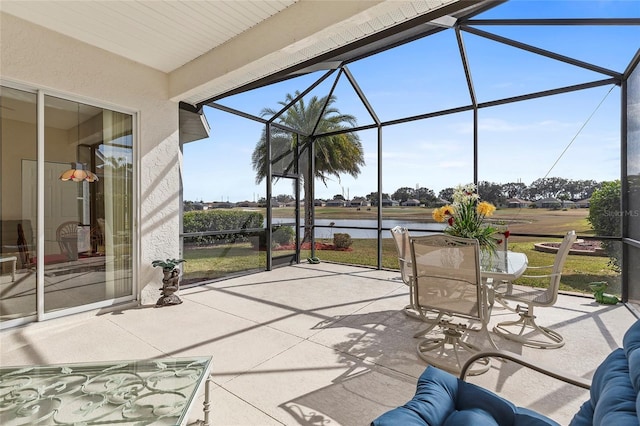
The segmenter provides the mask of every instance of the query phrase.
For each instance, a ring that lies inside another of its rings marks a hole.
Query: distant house
[[[236,204],[237,207],[250,207],[255,208],[259,207],[259,203],[245,200],[237,203]]]
[[[539,208],[560,208],[561,206],[561,201],[558,199],[550,197],[546,198],[540,199],[534,202],[534,205]]]
[[[361,197],[355,197],[350,201],[348,202],[348,206],[353,207],[365,207],[370,205],[370,204],[365,198]]]
[[[556,198],[549,197],[535,201],[534,203],[536,207],[543,208],[575,208],[575,203],[569,200],[560,200]]]
[[[186,203],[185,205],[185,211],[187,211],[186,209],[192,210],[206,210],[206,204],[199,202],[193,202],[189,207]]]
[[[420,201],[416,199],[409,199],[402,203],[403,206],[407,206],[416,207],[421,205]]]
[[[271,202],[271,206],[274,207],[285,207],[285,203],[279,201],[275,198],[272,198]]]
[[[506,200],[506,204],[507,208],[525,208],[530,206],[531,202],[526,200],[524,200],[517,198],[511,198]]]
[[[399,206],[400,203],[398,201],[389,199],[382,199],[382,207],[388,207]]]
[[[578,208],[589,208],[590,206],[590,198],[587,199],[579,200],[575,202],[575,206]]]
[[[325,202],[325,206],[328,207],[344,207],[346,203],[344,200],[336,199],[332,200],[329,200]]]
[[[324,204],[323,200],[317,199],[315,199],[314,202],[314,206],[323,206]]]
[[[211,203],[207,203],[208,209],[231,208],[235,207],[235,203],[225,202],[209,202]]]

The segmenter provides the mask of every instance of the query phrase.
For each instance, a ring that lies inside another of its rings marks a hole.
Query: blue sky
[[[528,185],[534,180],[545,176],[603,181],[617,179],[620,172],[620,89],[610,85],[587,90],[484,109],[479,111],[479,179],[499,183],[522,181]],[[381,120],[385,121],[470,104],[469,97],[453,30],[441,33],[350,64],[349,68]],[[437,118],[384,127],[382,152],[383,192],[392,193],[400,187],[426,187],[435,191],[473,181],[472,114],[467,112]],[[250,157],[263,129],[259,124],[209,108],[204,109],[212,129],[210,138],[184,145],[184,200],[213,201],[253,201],[265,196],[264,182],[256,185]],[[602,79],[606,76],[502,45],[468,33],[463,34],[478,102],[483,102]],[[640,46],[640,27],[481,27],[487,31],[616,71],[622,72]],[[555,0],[539,1],[513,0],[477,18],[539,18],[640,17],[640,1]],[[338,193],[350,197],[366,195],[377,190],[377,131],[364,131],[359,134],[364,150],[366,164],[357,178],[346,176],[316,186],[317,198],[331,198]],[[222,104],[256,115],[265,107],[279,109],[277,103],[296,90],[303,90],[322,74],[314,74],[222,100]],[[343,113],[355,115],[360,125],[369,124],[372,120],[347,82],[342,78],[337,85],[335,106]],[[332,76],[310,94],[324,97],[333,82]],[[291,183],[281,182],[274,186],[274,194],[292,194]]]

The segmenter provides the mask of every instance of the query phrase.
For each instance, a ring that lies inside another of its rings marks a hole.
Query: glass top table
[[[501,281],[511,281],[516,279],[522,275],[528,266],[528,257],[523,253],[508,251],[498,251],[487,259],[481,258],[481,276],[484,278],[492,278]]]
[[[0,367],[0,424],[4,426],[25,425],[162,425],[183,425],[187,423],[189,411],[205,383],[204,420],[200,424],[209,425],[210,390],[212,357],[175,358],[34,366]]]

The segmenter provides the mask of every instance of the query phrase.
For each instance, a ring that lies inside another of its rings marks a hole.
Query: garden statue
[[[618,303],[619,299],[615,295],[604,293],[608,286],[607,282],[602,281],[600,282],[595,282],[589,283],[590,288],[594,291],[594,297],[597,302],[603,304],[609,304],[614,305]]]
[[[161,266],[163,271],[164,277],[162,281],[163,282],[163,286],[161,290],[161,296],[156,303],[157,307],[162,306],[182,304],[182,301],[176,293],[179,289],[180,271],[177,266],[181,263],[186,261],[183,259],[167,259],[164,261],[160,260],[156,260],[151,263],[153,267]]]

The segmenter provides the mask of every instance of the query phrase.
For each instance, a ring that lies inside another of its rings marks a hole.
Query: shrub
[[[597,235],[606,236],[621,236],[621,182],[617,180],[610,182],[603,182],[602,187],[594,191],[590,200],[589,214],[587,219],[595,231]],[[602,245],[610,258],[610,265],[614,271],[620,272],[621,244],[617,242],[603,241]]]
[[[267,238],[266,235],[266,231],[262,231],[257,234],[258,238],[256,240],[255,238],[251,240],[251,244],[253,249],[257,249],[266,248],[266,242]]]
[[[279,226],[274,229],[272,236],[272,243],[279,245],[285,245],[290,244],[293,240],[295,233],[294,228],[290,226]]]
[[[333,239],[333,243],[336,248],[341,248],[345,249],[350,247],[351,246],[353,242],[351,236],[347,233],[335,233]]]
[[[258,212],[252,212],[233,210],[205,210],[203,211],[193,211],[185,212],[183,216],[183,233],[206,233],[210,232],[232,230],[236,231],[244,229],[263,228],[264,216]],[[186,244],[208,245],[216,243],[224,243],[238,241],[236,240],[246,241],[248,236],[236,233],[223,233],[225,234],[205,235],[201,235],[184,238]]]
[[[273,249],[280,245],[286,245],[292,242],[295,235],[295,231],[293,227],[289,226],[274,226],[272,235],[271,246]],[[266,244],[267,238],[266,231],[263,231],[258,234],[258,239],[252,239],[252,247],[255,249],[262,248],[266,248],[267,242]]]

